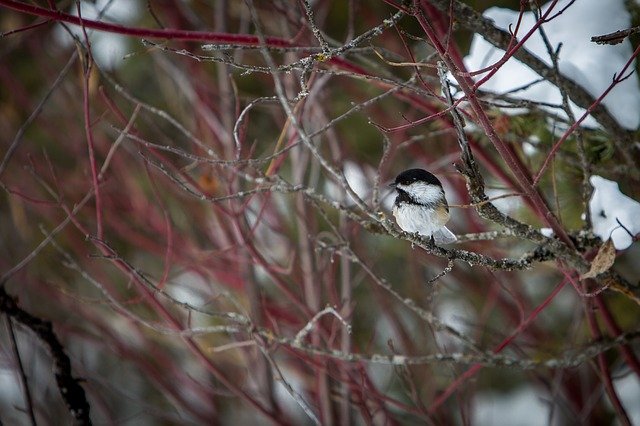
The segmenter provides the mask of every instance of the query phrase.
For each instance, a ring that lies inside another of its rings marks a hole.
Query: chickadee
[[[433,236],[434,241],[439,244],[447,244],[455,242],[457,238],[445,225],[449,219],[449,209],[441,183],[432,173],[422,169],[409,169],[399,174],[390,186],[394,187],[398,193],[392,211],[398,225],[403,230],[410,233],[416,233],[428,237]]]

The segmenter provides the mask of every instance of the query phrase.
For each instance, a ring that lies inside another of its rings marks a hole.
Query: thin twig
[[[33,426],[37,425],[31,393],[29,384],[26,373],[24,369],[17,342],[11,317],[5,314],[5,319],[8,333],[11,341],[11,345],[18,368],[19,375],[24,395],[24,398],[27,406],[25,411],[29,414],[30,421]]]

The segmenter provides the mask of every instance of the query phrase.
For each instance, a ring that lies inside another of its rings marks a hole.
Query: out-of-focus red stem
[[[537,317],[549,304],[562,289],[568,280],[566,278],[560,282],[543,302],[537,306],[525,320],[513,331],[511,335],[502,341],[493,351],[496,354],[500,352],[506,347],[536,319]],[[442,394],[438,396],[428,410],[429,414],[433,414],[466,380],[472,377],[484,367],[479,364],[475,364],[466,371],[451,384]]]
[[[42,205],[52,207],[58,206],[58,202],[41,199],[38,199],[25,194],[21,191],[5,186],[4,189],[10,194],[15,195],[25,201],[38,205]]]
[[[598,366],[600,371],[600,379],[611,402],[618,416],[618,420],[624,424],[630,426],[631,424],[630,420],[615,390],[606,358],[604,352],[597,355]],[[592,337],[595,341],[602,339],[602,335],[598,326],[593,309],[591,307],[591,303],[589,300],[585,300],[585,308],[587,320]]]
[[[83,83],[83,99],[84,125],[88,149],[92,183],[95,196],[96,222],[97,229],[96,233],[99,239],[103,239],[102,203],[99,184],[98,171],[95,156],[95,144],[91,127],[90,100],[90,79],[93,59],[91,53],[91,49],[86,32],[83,25],[83,31],[85,38],[87,50],[89,53],[86,59],[87,63],[85,65]],[[85,22],[80,16],[79,18],[81,23]]]
[[[187,336],[183,336],[183,340],[189,349],[202,363],[209,372],[224,386],[233,394],[252,406],[276,424],[287,424],[284,420],[276,417],[259,402],[238,386],[230,379],[225,376],[222,372],[209,358],[192,338]],[[179,333],[184,329],[180,321],[169,312],[155,296],[151,289],[139,280],[126,264],[120,260],[114,258],[113,262],[122,272],[132,277],[137,286],[138,290],[150,304],[159,315],[166,321],[167,325]],[[113,256],[110,250],[98,241],[94,241],[96,247],[106,256]]]
[[[624,75],[635,59],[640,53],[640,44],[635,50],[629,59],[619,72],[616,74],[611,83],[607,88],[587,109],[580,118],[575,121],[564,133],[558,141],[553,146],[543,163],[543,164],[533,180],[533,185],[537,185],[539,181],[560,147],[560,146],[591,113],[599,105],[615,86],[628,77]]]
[[[462,59],[462,56],[456,42],[452,43],[453,38],[452,29],[453,16],[446,20],[445,15],[435,8],[434,6],[427,2],[423,2],[423,7],[427,9],[429,15],[432,19],[432,23],[435,30],[440,38],[447,41],[446,42],[445,50],[448,55],[457,58],[461,63]]]
[[[123,339],[117,328],[102,317],[92,305],[78,304],[73,298],[71,303],[65,304],[70,309],[77,309],[92,327],[96,328],[96,334],[86,334],[85,339],[89,342],[93,342],[99,351],[111,352],[117,355],[120,362],[132,360],[147,379],[151,381],[160,393],[165,393],[175,400],[175,403],[190,413],[203,424],[211,424],[217,410],[215,406],[202,407],[198,402],[213,400],[216,396],[214,392],[204,384],[196,380],[174,363],[171,357],[158,343],[150,339],[137,343],[144,346],[143,352],[153,353],[153,361],[141,354],[140,349],[132,346],[130,341]],[[138,333],[143,333],[138,323],[131,323]],[[64,303],[62,299],[56,299],[56,303]],[[197,397],[191,396],[192,391]]]
[[[532,201],[536,211],[540,217],[568,247],[573,247],[573,243],[566,232],[550,209],[537,188],[532,185],[532,181],[528,171],[522,167],[506,144],[498,135],[482,107],[475,93],[473,80],[469,77],[461,76],[456,74],[460,69],[464,69],[464,64],[455,62],[455,58],[448,55],[429,22],[426,19],[420,8],[420,2],[415,0],[416,12],[414,16],[438,53],[447,66],[457,77],[458,84],[467,97],[468,102],[476,116],[478,122],[515,177],[519,187]]]
[[[609,308],[605,303],[605,302],[601,295],[599,295],[594,298],[600,314],[609,332],[614,339],[622,333],[622,331],[613,317]],[[620,349],[628,365],[636,374],[640,379],[640,363],[636,356],[628,345],[621,345]]]
[[[181,323],[162,303],[156,296],[152,289],[148,288],[147,286],[130,267],[127,263],[117,258],[110,248],[100,240],[94,239],[92,241],[95,247],[105,256],[112,259],[113,264],[126,275],[131,277],[136,286],[138,293],[148,302],[150,307],[164,320],[166,324],[178,334],[184,330],[184,326]],[[285,420],[277,417],[249,394],[239,387],[220,370],[203,351],[199,345],[189,336],[182,336],[183,341],[191,353],[202,362],[203,366],[224,386],[233,394],[255,408],[266,417],[276,424],[286,424]],[[83,234],[88,235],[88,230],[77,220],[68,207],[61,205],[73,223]]]
[[[259,37],[250,35],[171,29],[157,29],[130,27],[116,24],[84,19],[57,10],[53,10],[12,0],[0,0],[0,6],[4,6],[10,9],[36,16],[48,18],[54,21],[64,22],[76,25],[83,25],[87,28],[138,37],[157,38],[172,40],[199,41],[204,42],[250,45],[259,45]],[[266,37],[266,45],[273,47],[289,47],[293,44],[288,40],[275,37]]]
[[[521,2],[521,7],[515,31],[513,34],[507,49],[503,57],[490,67],[491,71],[473,85],[474,90],[476,90],[480,87],[494,75],[498,72],[501,67],[511,58],[538,29],[540,25],[544,22],[555,6],[558,0],[555,0],[548,5],[545,13],[522,38],[516,45],[512,47],[516,35],[520,26],[524,11],[525,2]],[[471,76],[486,72],[487,68],[466,74],[465,76]]]

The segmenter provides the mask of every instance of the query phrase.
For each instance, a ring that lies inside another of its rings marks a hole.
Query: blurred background
[[[40,1],[28,12],[0,0],[0,262],[1,284],[24,310],[51,323],[90,402],[92,420],[98,424],[464,424],[483,425],[640,424],[640,368],[637,341],[588,355],[580,365],[551,368],[547,365],[504,367],[493,354],[537,362],[587,354],[590,344],[638,329],[640,310],[632,296],[601,287],[586,288],[564,262],[538,260],[525,270],[499,270],[434,255],[384,229],[394,197],[387,185],[401,170],[421,166],[442,180],[451,209],[449,228],[461,238],[453,247],[497,258],[519,259],[540,247],[477,215],[462,175],[454,168],[461,155],[437,73],[438,54],[411,10],[385,1],[96,1]],[[593,119],[571,129],[584,110],[564,99],[553,74],[543,78],[515,68],[504,77],[498,74],[477,92],[491,126],[533,177],[559,138],[568,136],[544,171],[537,188],[585,257],[592,259],[602,242],[590,232],[588,176],[598,175],[618,183],[621,193],[639,200],[637,74],[631,74],[605,102],[614,121],[606,125]],[[557,14],[543,28],[562,62],[561,73],[583,85],[595,101],[634,53],[639,39],[635,34],[616,45],[596,45],[585,38],[638,25],[639,5],[633,1],[553,1]],[[72,420],[55,382],[50,354],[34,333],[3,314],[0,330],[0,419],[6,424],[68,424]],[[522,194],[512,173],[466,102],[461,102],[467,133],[490,196],[501,211],[538,229],[548,225]],[[469,71],[500,66],[501,51],[485,50],[467,20],[425,1],[416,3],[440,41]],[[521,1],[464,1],[479,13],[488,13],[497,26],[518,20]],[[618,252],[613,269],[637,288],[640,250],[637,243]],[[542,4],[522,1],[522,25],[535,23]],[[54,6],[62,15],[47,15]]]

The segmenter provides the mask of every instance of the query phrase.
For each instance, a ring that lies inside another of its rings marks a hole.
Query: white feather
[[[432,204],[440,202],[444,197],[444,193],[441,187],[436,185],[425,183],[427,182],[414,182],[408,185],[398,184],[396,187],[401,190],[405,191],[412,199],[421,204]]]
[[[456,238],[454,234],[443,225],[447,222],[442,223],[442,217],[437,214],[435,210],[419,205],[407,203],[403,203],[393,207],[393,214],[399,227],[406,232],[419,234],[428,237],[433,236],[435,242],[439,244],[449,244],[455,242]]]
[[[393,211],[398,226],[405,231],[411,233],[418,233],[425,236],[431,236],[435,230],[441,226],[436,223],[437,217],[435,211],[431,210],[419,205],[407,203],[402,203],[402,204],[394,206]]]
[[[410,233],[416,233],[428,237],[433,236],[435,242],[441,244],[449,244],[456,241],[456,237],[445,225],[448,220],[448,215],[438,214],[435,208],[426,207],[429,205],[437,205],[441,206],[445,202],[443,189],[439,186],[423,182],[414,182],[408,185],[398,184],[397,189],[404,191],[418,204],[404,202],[393,206],[393,214],[399,227],[403,230]]]

